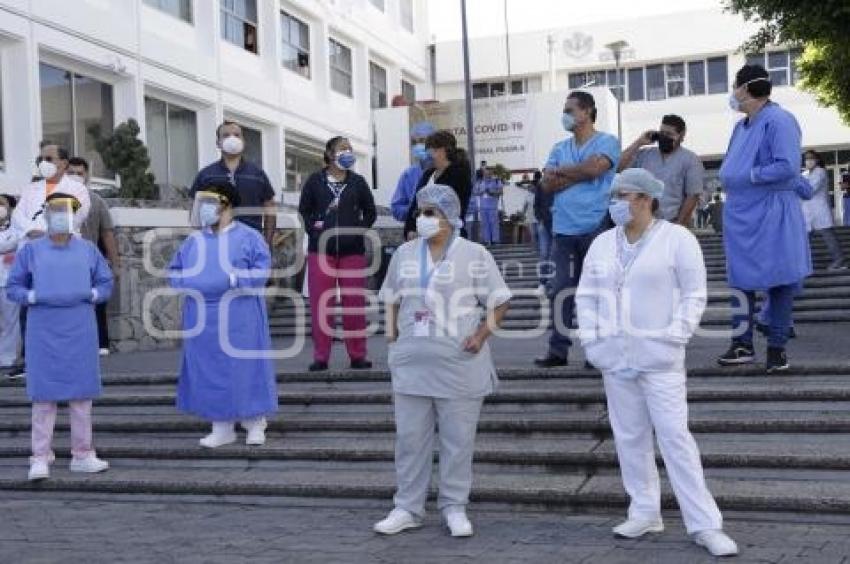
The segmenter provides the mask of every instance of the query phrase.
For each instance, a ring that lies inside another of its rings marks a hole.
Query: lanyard
[[[443,255],[439,260],[435,262],[433,268],[429,271],[427,267],[428,257],[428,249],[427,242],[424,238],[420,247],[420,286],[423,292],[426,291],[433,276],[446,260],[455,242],[455,235],[450,240]]]

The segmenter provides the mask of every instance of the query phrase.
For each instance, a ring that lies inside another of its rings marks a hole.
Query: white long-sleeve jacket
[[[26,241],[26,235],[32,231],[41,231],[46,232],[47,228],[44,213],[44,205],[47,195],[46,180],[40,180],[29,184],[22,192],[17,205],[12,215],[12,223],[11,228],[16,230],[20,234],[22,243]],[[89,212],[90,206],[90,200],[87,188],[82,184],[64,175],[55,188],[54,193],[64,193],[75,197],[82,205],[74,217],[74,230],[78,233]]]
[[[684,368],[685,347],[698,326],[707,303],[707,278],[702,252],[697,240],[686,228],[660,220],[651,233],[646,233],[647,241],[625,274],[617,253],[617,227],[596,237],[587,254],[576,296],[579,336],[589,361],[601,371],[607,373],[623,371],[651,372],[680,370]]]

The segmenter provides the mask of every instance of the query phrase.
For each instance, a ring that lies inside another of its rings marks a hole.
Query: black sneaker
[[[722,366],[733,366],[753,363],[755,359],[754,350],[752,345],[743,343],[733,343],[728,351],[716,360]]]
[[[768,347],[767,351],[766,372],[770,374],[789,370],[790,367],[785,350],[783,348],[773,347]]]
[[[12,381],[17,380],[24,379],[26,375],[25,372],[25,367],[22,365],[14,365],[3,370],[4,374],[8,380]]]
[[[534,360],[535,365],[540,368],[550,368],[566,366],[568,365],[568,359],[556,356],[552,354],[548,354],[544,357],[540,357]]]
[[[311,372],[317,372],[324,371],[328,370],[328,363],[320,361],[315,361],[307,368]]]
[[[371,369],[373,365],[371,361],[364,359],[359,359],[355,360],[352,360],[350,365],[351,369],[358,370],[364,370]]]

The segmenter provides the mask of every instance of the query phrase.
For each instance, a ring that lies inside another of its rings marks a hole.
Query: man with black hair
[[[686,133],[686,123],[680,116],[673,114],[663,116],[659,131],[646,131],[623,152],[619,167],[619,172],[629,168],[644,168],[665,183],[665,189],[660,202],[660,216],[668,221],[689,227],[694,210],[699,203],[700,197],[704,190],[704,167],[696,154],[682,146]],[[657,147],[650,147],[653,143],[657,143]]]
[[[227,182],[234,186],[241,198],[241,206],[248,209],[244,215],[237,210],[235,219],[261,232],[270,248],[273,248],[273,238],[276,227],[277,207],[274,190],[266,174],[260,166],[245,159],[243,155],[245,147],[245,142],[241,126],[235,122],[226,120],[216,128],[216,145],[221,151],[221,158],[200,171],[196,177],[190,190],[190,196],[194,197],[198,190],[206,185]],[[263,208],[263,213],[259,214],[255,212],[256,208]]]
[[[620,146],[617,138],[609,134],[597,131],[594,126],[598,112],[593,96],[585,91],[573,91],[567,97],[561,118],[563,129],[572,135],[554,146],[544,167],[542,189],[554,194],[553,223],[554,245],[551,252],[551,261],[556,265],[552,285],[553,302],[552,313],[552,331],[547,354],[535,360],[535,364],[540,367],[565,366],[568,362],[568,352],[572,342],[567,333],[572,324],[574,305],[574,293],[579,281],[585,256],[595,236],[604,229],[610,196],[610,189],[620,158]]]

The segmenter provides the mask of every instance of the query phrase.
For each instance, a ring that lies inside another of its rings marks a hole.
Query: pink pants
[[[338,257],[309,253],[308,258],[308,284],[309,298],[312,320],[312,334],[314,349],[314,361],[328,362],[331,354],[332,334],[322,330],[320,319],[326,319],[325,328],[335,328],[333,309],[336,298],[336,286],[340,287],[343,312],[343,327],[346,334],[345,342],[347,351],[351,361],[365,359],[367,352],[365,305],[365,278],[366,258],[362,255],[355,255]],[[360,271],[355,273],[350,272],[337,276],[334,270]],[[358,336],[351,336],[351,332],[357,332]],[[355,290],[359,290],[358,295],[354,295]]]
[[[53,402],[32,402],[32,453],[31,462],[42,461],[49,463],[54,461],[55,457],[52,448],[52,440],[57,412],[57,404]],[[75,459],[83,459],[95,454],[92,444],[92,421],[91,416],[92,400],[78,400],[69,402],[72,454]]]

